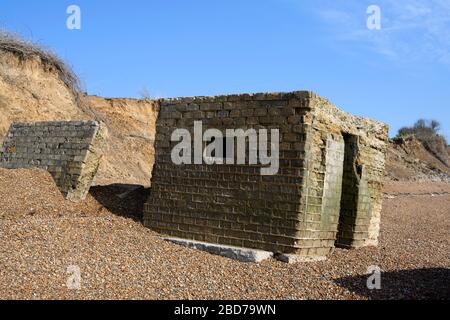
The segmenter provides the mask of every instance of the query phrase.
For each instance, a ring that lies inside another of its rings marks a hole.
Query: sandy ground
[[[140,221],[146,191],[142,189],[133,192],[123,199],[116,196],[127,190],[120,187],[95,187],[85,202],[77,205],[64,201],[47,173],[36,170],[7,171],[0,169],[0,299],[371,299],[422,299],[435,298],[448,299],[450,295],[450,236],[450,185],[435,183],[388,183],[386,189],[379,248],[366,248],[352,251],[337,249],[327,262],[289,265],[272,260],[257,264],[243,263],[178,246],[161,240],[159,235],[143,227]],[[381,290],[369,291],[366,286],[367,271],[370,266],[378,266],[382,269]],[[69,266],[77,266],[81,273],[81,290],[69,290],[66,285],[70,275],[67,271]]]

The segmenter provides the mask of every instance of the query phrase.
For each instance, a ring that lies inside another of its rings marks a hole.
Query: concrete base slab
[[[327,260],[327,256],[302,256],[291,254],[281,254],[276,256],[277,261],[278,260],[289,264],[298,263],[318,262]]]
[[[222,245],[177,238],[165,238],[164,240],[180,245],[190,248],[205,251],[213,254],[222,256],[243,262],[251,262],[258,263],[270,258],[273,257],[273,253],[271,252],[261,250]]]

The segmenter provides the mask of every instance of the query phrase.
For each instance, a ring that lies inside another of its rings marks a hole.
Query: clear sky
[[[450,139],[450,0],[220,0],[159,1],[139,0],[39,0],[2,0],[0,4],[0,27],[15,32],[50,47],[71,65],[81,78],[88,93],[111,97],[139,97],[145,88],[154,97],[166,97],[272,91],[311,90],[326,97],[343,109],[358,115],[367,116],[389,123],[392,135],[402,126],[413,124],[418,118],[437,119],[442,123],[442,133]],[[70,30],[66,27],[67,7],[73,4],[81,8],[81,30]],[[381,9],[381,30],[369,30],[367,26],[367,7],[374,4]]]

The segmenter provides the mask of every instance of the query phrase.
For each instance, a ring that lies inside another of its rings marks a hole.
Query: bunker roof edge
[[[156,100],[162,106],[168,106],[183,103],[204,103],[221,101],[225,102],[229,102],[247,100],[257,100],[266,101],[286,99],[291,97],[295,97],[301,99],[309,99],[317,96],[314,92],[310,91],[295,91],[291,92],[270,92],[250,93],[230,94],[226,95],[208,96],[177,97],[175,98],[165,98]]]

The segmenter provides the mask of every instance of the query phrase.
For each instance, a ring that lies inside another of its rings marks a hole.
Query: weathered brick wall
[[[145,225],[161,233],[178,237],[228,245],[232,245],[307,256],[326,256],[334,247],[336,243],[354,247],[377,243],[382,196],[381,191],[387,139],[387,126],[378,122],[353,116],[339,110],[326,100],[310,92],[222,96],[216,97],[202,97],[162,100],[156,135],[156,162],[153,174],[151,194],[145,208],[144,221]],[[280,170],[276,176],[261,176],[259,165],[174,165],[171,160],[171,150],[178,142],[170,143],[172,131],[181,128],[193,131],[194,121],[202,121],[205,128],[228,129],[280,129]],[[346,174],[353,171],[353,162],[361,166],[361,177],[357,182],[349,180]],[[357,137],[357,148],[354,159],[349,154],[352,148],[346,141],[346,137]]]
[[[156,161],[153,173],[151,195],[146,205],[144,219],[145,225],[159,232],[173,236],[222,244],[264,249],[276,252],[294,252],[303,245],[302,241],[306,237],[303,218],[299,201],[304,180],[305,138],[306,128],[303,122],[308,110],[309,92],[298,92],[287,94],[266,94],[187,98],[161,101],[160,115],[157,123],[156,146]],[[280,129],[280,170],[276,176],[260,176],[260,165],[174,165],[171,160],[171,150],[177,143],[170,143],[172,131],[177,128],[184,128],[193,133],[194,121],[202,121],[205,128],[215,128],[224,131],[228,129]]]
[[[328,151],[326,147],[327,137],[331,134],[342,137],[342,146],[345,156],[342,182],[341,199],[339,207],[339,223],[327,224],[322,219],[322,229],[337,232],[336,243],[341,246],[355,248],[370,245],[377,245],[378,241],[379,229],[382,201],[382,183],[384,174],[388,137],[388,126],[382,123],[365,118],[353,116],[338,109],[327,100],[317,95],[311,99],[310,103],[313,113],[312,129],[308,136],[311,154],[309,160],[310,184],[317,184],[319,195],[326,195],[330,186],[323,182],[323,177],[333,173],[331,168],[319,165],[327,155]],[[323,210],[329,210],[324,205]]]
[[[27,123],[16,123],[11,126],[0,151],[0,166],[8,169],[27,168],[36,167],[49,171],[60,189],[67,199],[74,201],[85,199],[98,168],[106,133],[104,128],[94,121],[78,121],[76,122],[49,122]]]

